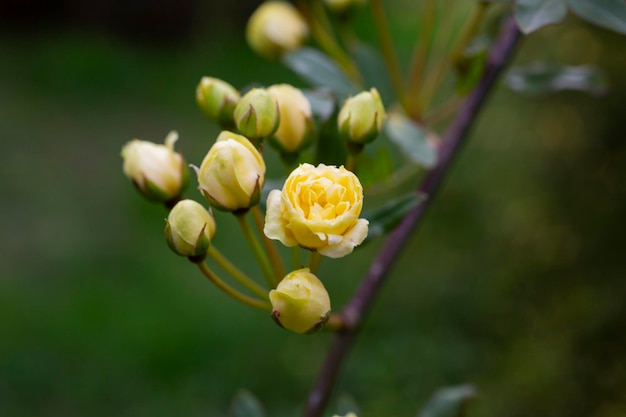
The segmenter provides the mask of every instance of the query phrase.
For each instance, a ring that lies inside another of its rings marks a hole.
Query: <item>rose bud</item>
[[[267,90],[270,95],[277,101],[280,115],[280,122],[278,128],[270,138],[270,144],[272,145],[284,154],[296,154],[301,150],[310,145],[316,134],[311,106],[308,100],[301,90],[287,84],[272,85]]]
[[[320,329],[328,319],[330,311],[330,298],[323,284],[307,267],[290,273],[282,279],[275,290],[270,291],[269,296],[273,308],[272,316],[278,324],[287,329],[299,333],[312,333]]]
[[[169,203],[179,199],[188,183],[188,170],[184,159],[181,154],[174,151],[174,144],[178,138],[178,134],[173,130],[166,136],[165,145],[161,145],[146,141],[135,139],[127,143],[122,149],[121,155],[123,159],[123,171],[141,193],[149,200],[158,202]]]
[[[239,92],[233,86],[226,82],[216,78],[210,77],[203,77],[197,87],[196,92],[196,100],[199,107],[205,116],[210,120],[225,128],[231,128],[234,126],[233,117],[234,110],[241,97]]]
[[[224,211],[237,211],[247,209],[258,203],[265,178],[266,167],[262,156],[247,138],[229,131],[222,131],[218,137],[216,142],[210,149],[197,172],[200,191],[208,200],[212,206]]]
[[[234,117],[237,128],[243,135],[253,140],[262,139],[274,133],[279,126],[280,118],[279,108],[276,99],[269,94],[267,90],[259,88],[253,88],[241,98],[234,111]]]
[[[264,57],[270,59],[275,59],[281,56],[285,52],[298,48],[304,41],[307,38],[309,30],[306,22],[296,8],[289,3],[281,1],[266,1],[258,7],[249,19],[246,30],[246,37],[249,45],[255,52]]]
[[[385,110],[378,91],[373,87],[371,90],[362,92],[346,100],[338,115],[338,128],[340,136],[349,143],[363,145],[372,141],[378,136],[382,128],[385,117]]]
[[[186,199],[178,202],[171,210],[166,221],[165,235],[168,246],[176,253],[183,256],[197,258],[204,258],[209,248],[211,241],[215,235],[216,225],[214,218],[202,205],[193,200]]]

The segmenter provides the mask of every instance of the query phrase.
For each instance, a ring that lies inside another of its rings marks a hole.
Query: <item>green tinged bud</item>
[[[278,104],[274,98],[269,94],[267,90],[259,88],[253,88],[241,98],[234,111],[235,122],[238,130],[245,136],[253,140],[259,140],[274,133],[279,126],[280,116]]]
[[[280,117],[280,122],[278,128],[270,138],[270,144],[285,154],[295,154],[310,145],[316,135],[316,131],[311,106],[308,100],[301,90],[287,84],[281,84],[269,87],[267,91],[277,101]]]
[[[177,132],[171,131],[166,138],[165,144],[161,145],[146,141],[135,139],[127,143],[122,149],[121,155],[123,159],[123,171],[141,193],[149,200],[166,203],[178,200],[182,194],[188,183],[188,170],[184,159],[181,154],[174,151],[174,144],[178,138]]]
[[[202,193],[215,208],[225,211],[238,211],[250,208],[258,203],[265,178],[266,167],[262,156],[250,141],[245,137],[229,131],[222,131],[204,159],[199,169],[197,169],[199,188]]]
[[[374,87],[371,90],[362,92],[346,100],[338,115],[338,127],[340,136],[349,143],[363,145],[372,141],[378,136],[382,128],[386,114],[382,101],[378,92]]]
[[[200,204],[195,201],[186,199],[180,201],[172,208],[166,221],[165,235],[168,246],[176,253],[182,256],[197,258],[204,258],[210,246],[210,243],[215,234],[216,228],[216,224],[212,215]]]
[[[289,3],[281,1],[266,1],[258,7],[249,19],[246,30],[246,37],[249,45],[255,52],[264,57],[270,59],[276,59],[286,52],[298,48],[308,36],[309,31],[308,26],[305,20],[294,6]]]
[[[331,309],[329,296],[322,282],[307,268],[303,268],[290,273],[282,279],[275,290],[270,291],[269,296],[273,308],[272,316],[278,324],[287,329],[299,333],[313,333],[321,328],[328,319]]]
[[[234,110],[241,97],[239,92],[230,84],[222,80],[211,77],[203,77],[197,87],[196,92],[196,100],[199,107],[205,116],[210,120],[217,123],[222,127],[230,127],[234,126],[233,117]]]

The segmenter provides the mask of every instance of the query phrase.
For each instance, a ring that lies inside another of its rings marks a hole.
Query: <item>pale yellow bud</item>
[[[237,105],[234,111],[234,117],[237,128],[243,135],[251,139],[262,139],[274,133],[278,127],[280,122],[280,115],[277,101],[269,94],[267,90],[260,88],[253,88],[243,96]]]
[[[285,52],[298,48],[303,42],[307,38],[309,30],[306,22],[296,8],[289,3],[280,1],[266,1],[258,7],[249,19],[246,30],[246,36],[248,43],[253,50],[260,55],[267,58],[274,59],[279,57]]]
[[[379,134],[382,128],[386,114],[382,101],[378,92],[374,87],[371,90],[362,92],[346,100],[338,115],[338,127],[340,136],[346,141],[357,144],[365,144],[374,140]]]
[[[165,141],[165,146],[146,141],[135,139],[127,143],[122,149],[121,155],[123,159],[123,170],[125,174],[145,197],[151,200],[165,203],[177,200],[181,195],[188,182],[188,172],[185,161],[181,154],[174,151],[174,144],[178,138],[178,134],[173,131],[168,134]]]
[[[266,167],[262,156],[250,141],[245,137],[229,131],[222,131],[204,159],[197,173],[200,190],[213,206],[223,211],[237,211],[247,209],[258,203],[265,178]]]
[[[269,87],[267,91],[277,102],[280,115],[280,122],[277,130],[270,138],[270,143],[283,153],[288,154],[293,154],[298,152],[308,146],[315,137],[315,127],[310,103],[302,91],[288,84],[282,84]]]
[[[357,417],[357,415],[353,412],[351,412],[349,413],[342,417]],[[332,417],[341,417],[343,416],[335,415]]]
[[[270,291],[269,296],[273,309],[272,316],[281,326],[297,333],[312,333],[318,330],[328,319],[331,307],[329,296],[322,282],[307,268],[303,268],[290,273],[282,279],[275,290]]]
[[[212,215],[200,204],[193,200],[180,200],[172,209],[166,221],[165,236],[169,247],[176,253],[183,256],[201,259],[206,255],[216,230],[216,224]]]
[[[196,92],[196,100],[199,107],[205,116],[210,120],[217,123],[223,127],[230,127],[234,126],[233,119],[233,113],[235,108],[241,97],[239,92],[230,84],[222,80],[211,77],[203,77],[197,87]]]

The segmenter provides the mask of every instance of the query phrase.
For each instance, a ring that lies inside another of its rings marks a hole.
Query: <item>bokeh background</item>
[[[181,134],[178,146],[192,163],[199,163],[218,132],[203,119],[194,102],[194,88],[202,75],[220,76],[240,88],[252,82],[304,84],[281,66],[257,58],[244,43],[243,30],[246,19],[258,2],[144,1],[0,0],[0,182],[2,193],[0,221],[0,416],[226,416],[234,393],[244,387],[259,396],[272,416],[297,416],[325,353],[331,335],[299,336],[279,329],[266,315],[236,304],[205,281],[190,264],[170,253],[162,238],[165,210],[142,201],[121,172],[120,146],[134,137],[159,142],[174,128]],[[517,65],[539,60],[571,64],[594,63],[605,69],[612,88],[602,98],[573,92],[527,98],[498,86],[421,228],[404,251],[369,318],[340,379],[334,403],[346,397],[361,405],[361,417],[412,416],[438,387],[474,383],[479,393],[468,413],[472,416],[618,417],[626,415],[626,45],[625,38],[570,17],[563,26],[543,29],[527,38],[516,57]],[[337,309],[349,298],[379,241],[342,260],[323,262],[321,272]],[[250,273],[257,274],[229,216],[220,215],[216,245]],[[400,51],[408,50],[418,25],[410,1],[389,2]],[[366,12],[359,20],[362,33],[372,38]]]

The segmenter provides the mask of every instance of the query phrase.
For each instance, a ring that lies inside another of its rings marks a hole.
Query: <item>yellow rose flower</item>
[[[297,245],[310,250],[315,250],[326,257],[339,258],[352,252],[367,236],[369,222],[365,219],[359,219],[363,200],[363,190],[358,178],[351,172],[343,167],[328,166],[321,164],[316,167],[309,164],[301,164],[288,177],[282,190],[272,190],[268,197],[264,233],[270,239],[280,240],[284,245],[291,247]]]

